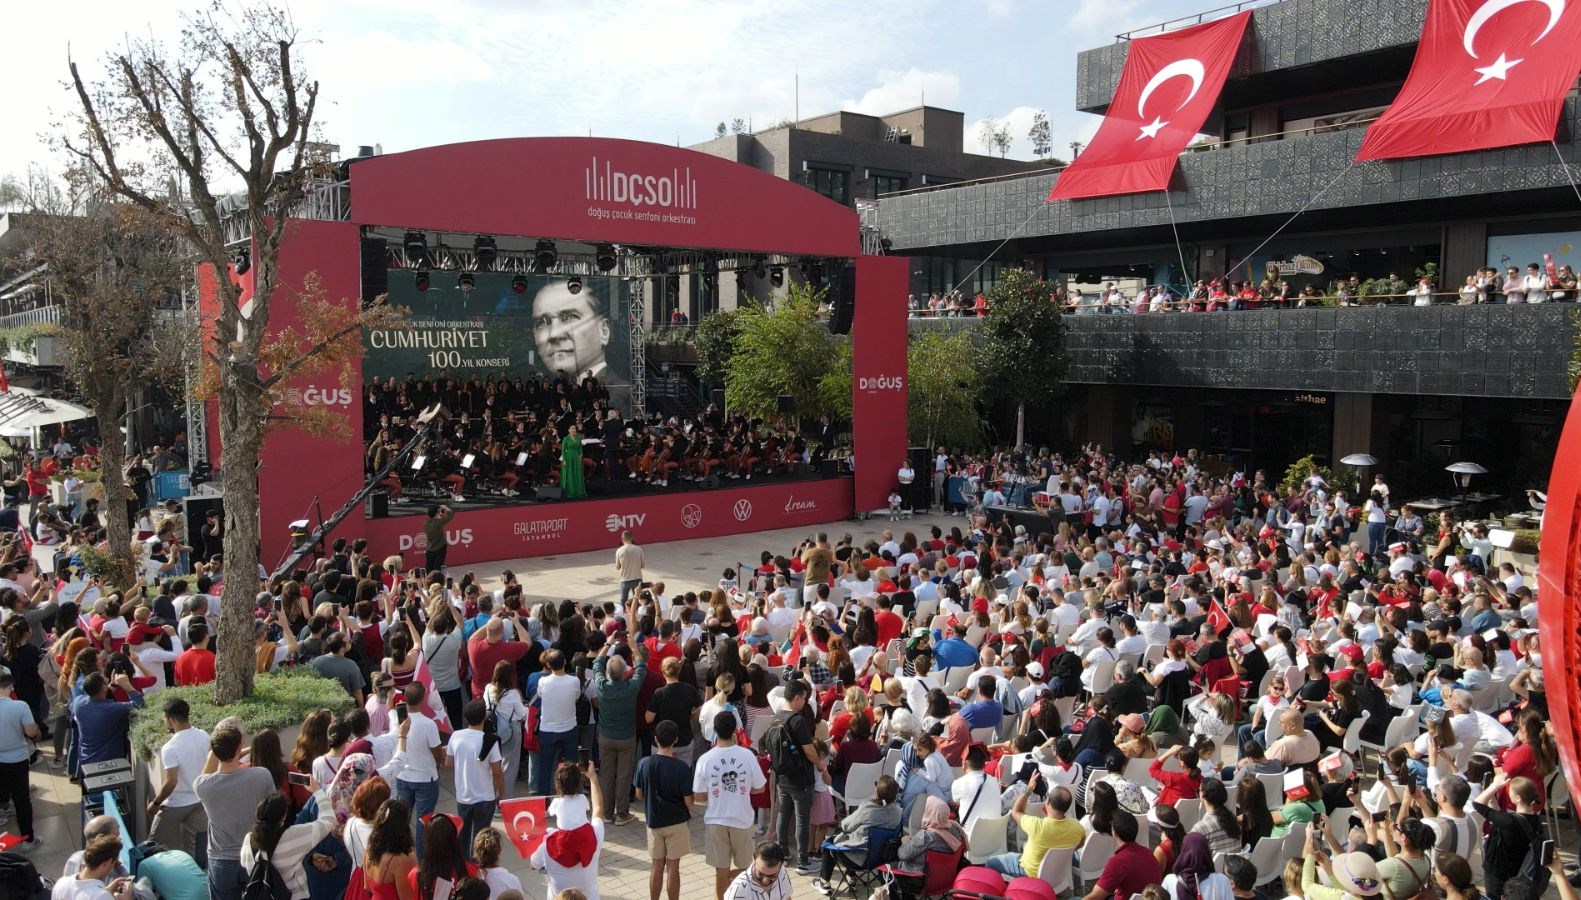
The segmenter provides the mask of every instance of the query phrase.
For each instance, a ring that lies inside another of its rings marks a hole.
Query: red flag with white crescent
[[[1231,620],[1224,608],[1218,600],[1212,600],[1206,618],[1216,635],[1231,625]]]
[[[506,832],[522,859],[527,859],[543,841],[547,828],[547,799],[542,797],[507,799],[500,804],[501,817],[505,825]]]
[[[1176,31],[1131,40],[1126,61],[1116,91],[1097,133],[1076,159],[1057,176],[1048,200],[1087,198],[1120,194],[1167,190],[1179,154],[1195,138],[1215,106],[1241,43],[1251,12],[1244,11],[1228,17]]]
[[[1369,127],[1357,157],[1358,161],[1426,156],[1550,141],[1555,135],[1564,100],[1581,69],[1581,0],[1431,0],[1410,73],[1391,106]]]
[[[430,670],[423,655],[419,652],[416,670],[413,677],[413,682],[422,684],[426,690],[422,706],[418,711],[434,720],[440,734],[449,734],[452,730],[448,715],[436,716],[432,708],[432,698],[437,696],[433,684]]]

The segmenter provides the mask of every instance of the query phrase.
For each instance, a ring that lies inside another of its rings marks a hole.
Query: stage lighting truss
[[[787,267],[801,265],[804,272],[822,273],[828,261],[782,254],[740,253],[649,247],[598,245],[590,252],[578,252],[556,244],[555,259],[550,271],[559,276],[604,276],[644,278],[688,273],[716,280],[721,272],[735,272],[761,280],[767,278],[774,287],[782,287]],[[501,272],[519,276],[542,274],[539,250],[515,251],[501,249],[486,236],[477,236],[471,246],[454,246],[428,235],[413,255],[405,241],[390,241],[387,246],[388,267],[398,269],[421,269],[437,272]]]

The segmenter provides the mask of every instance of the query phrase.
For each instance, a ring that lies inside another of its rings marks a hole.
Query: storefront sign
[[[1270,260],[1266,267],[1269,274],[1274,277],[1285,277],[1298,274],[1313,275],[1322,274],[1325,270],[1322,262],[1312,257],[1298,254],[1293,256],[1288,260]]]

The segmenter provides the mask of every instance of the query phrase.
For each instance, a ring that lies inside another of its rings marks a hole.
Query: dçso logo
[[[398,551],[403,552],[413,549],[425,551],[429,548],[426,534],[420,531],[414,535],[404,534],[398,537]],[[447,545],[453,546],[469,546],[474,540],[472,528],[463,528],[445,531]]]

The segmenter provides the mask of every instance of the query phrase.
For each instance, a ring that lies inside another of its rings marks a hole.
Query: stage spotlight
[[[245,275],[250,269],[250,250],[245,247],[238,249],[234,255],[234,274],[237,276]]]
[[[493,237],[482,235],[475,237],[474,250],[476,263],[478,271],[489,271],[497,259],[497,246],[496,241]]]
[[[617,259],[615,249],[612,244],[599,244],[596,249],[596,266],[600,272],[609,272],[617,266]]]
[[[418,270],[414,277],[414,285],[417,291],[426,292],[430,286],[430,276],[428,271],[424,270]]]
[[[782,287],[784,283],[784,267],[780,265],[775,265],[770,268],[769,277],[771,285],[776,288]]]
[[[763,258],[758,258],[755,262],[752,271],[754,276],[759,279],[765,278],[767,274],[767,269]]]
[[[511,288],[514,293],[520,295],[526,292],[528,285],[526,276],[518,274],[513,277],[511,281]]]
[[[458,288],[464,294],[471,294],[475,288],[475,280],[473,274],[469,272],[461,272],[458,277]]]
[[[554,267],[558,259],[558,253],[554,240],[541,239],[536,242],[534,254],[533,271],[539,274],[544,274]]]
[[[429,257],[425,233],[412,231],[405,234],[403,245],[410,265],[424,265],[428,263]]]
[[[583,288],[583,282],[580,276],[572,276],[567,282],[567,287],[570,293],[574,295],[580,294]]]

